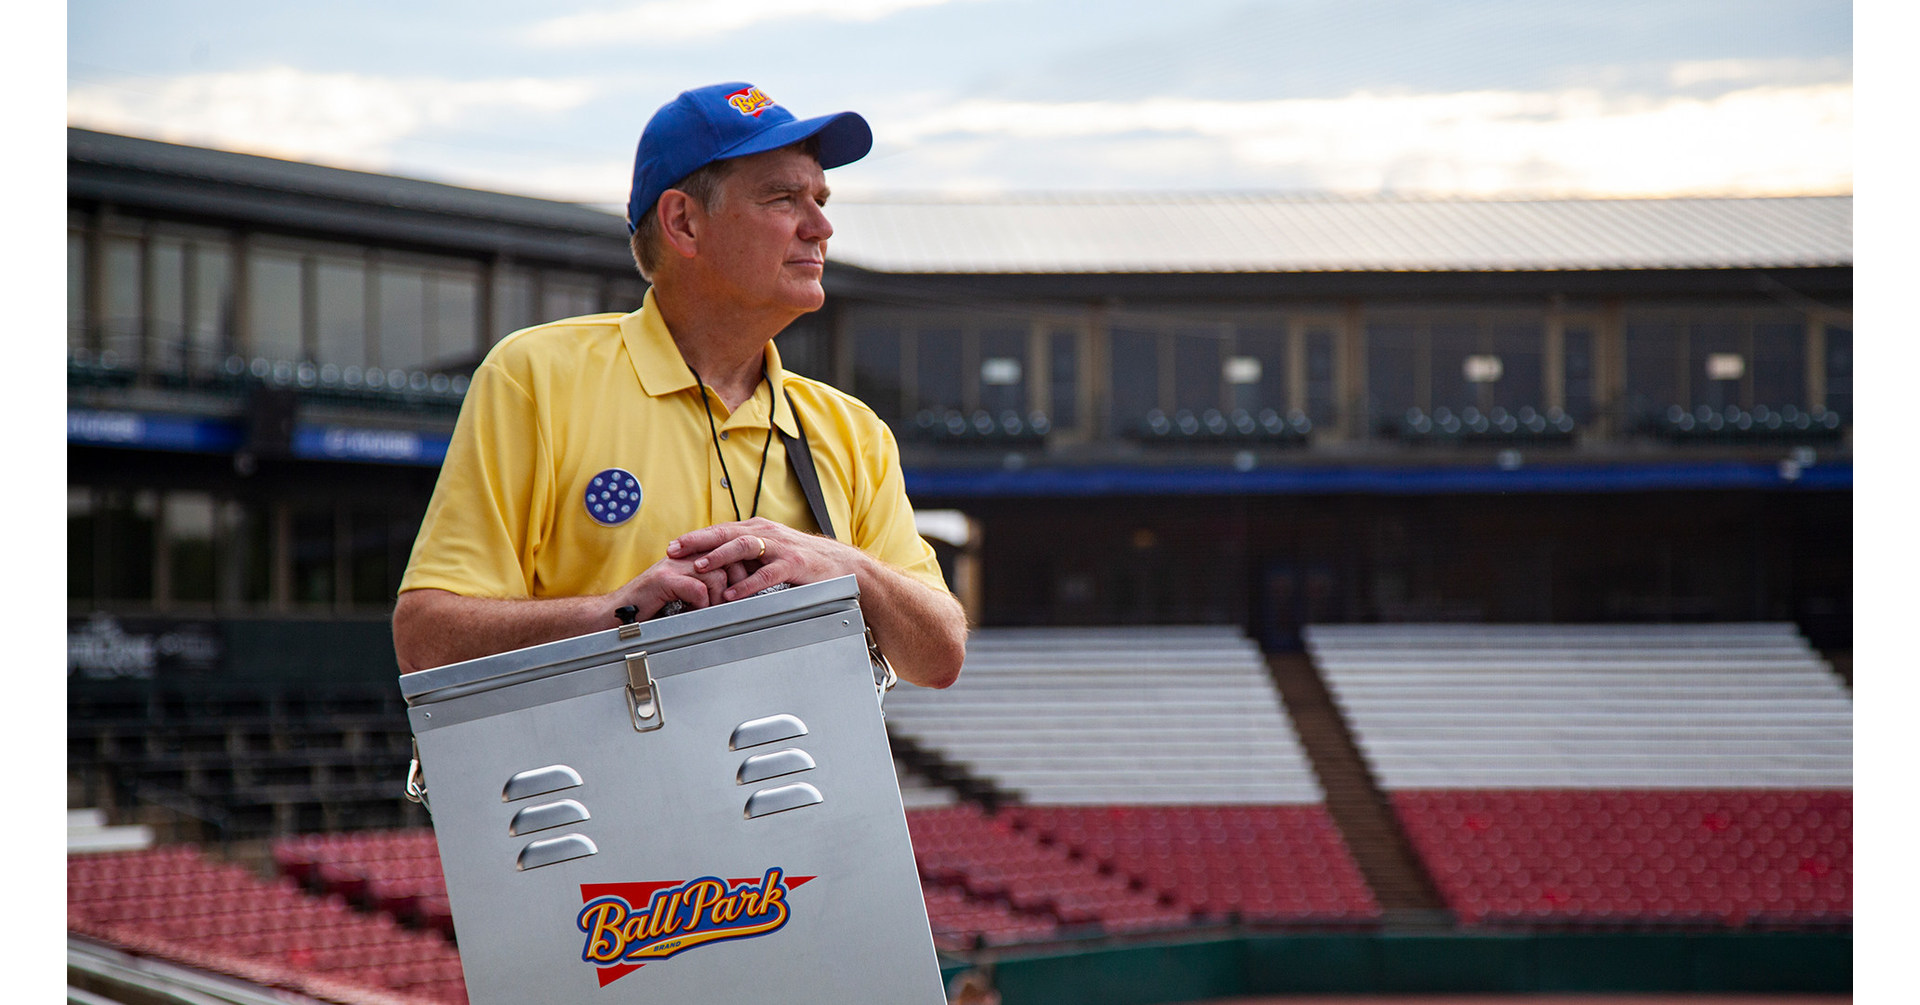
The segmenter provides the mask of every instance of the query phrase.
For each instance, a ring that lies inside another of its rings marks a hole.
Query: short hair
[[[715,210],[721,184],[732,172],[737,163],[737,157],[708,162],[668,188],[686,193],[708,212]],[[656,205],[647,208],[630,238],[630,248],[638,270],[643,279],[651,282],[659,261],[660,227]],[[781,149],[798,149],[819,160],[820,141],[817,134]]]
[[[735,163],[731,158],[709,162],[668,188],[683,192],[699,204],[703,210],[711,212],[716,206],[721,183],[733,170]],[[650,282],[659,260],[660,228],[657,205],[646,210],[630,239],[630,247],[641,276]]]

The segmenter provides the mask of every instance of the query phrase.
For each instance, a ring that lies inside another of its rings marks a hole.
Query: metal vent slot
[[[523,799],[583,784],[581,775],[572,768],[562,763],[520,772],[510,777],[503,788],[502,801],[507,802]]]
[[[798,717],[788,714],[778,714],[771,716],[750,720],[739,725],[733,732],[730,742],[730,750],[738,750],[806,735],[809,729]]]
[[[592,840],[581,834],[576,833],[531,842],[521,851],[516,863],[518,870],[525,871],[543,867],[574,859],[590,856],[598,853],[597,847]]]
[[[516,812],[510,823],[509,830],[510,835],[517,836],[589,820],[591,815],[584,805],[574,799],[564,799],[554,802],[526,806]]]
[[[787,748],[778,751],[750,756],[743,761],[738,769],[737,784],[745,784],[779,776],[813,769],[817,764],[808,753],[797,748]]]
[[[807,783],[795,783],[761,790],[750,796],[745,805],[745,817],[751,819],[824,802],[818,789]]]

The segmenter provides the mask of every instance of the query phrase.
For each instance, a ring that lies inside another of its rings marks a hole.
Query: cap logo
[[[743,115],[757,118],[767,109],[774,106],[774,101],[763,93],[758,87],[750,86],[726,96],[727,102]]]

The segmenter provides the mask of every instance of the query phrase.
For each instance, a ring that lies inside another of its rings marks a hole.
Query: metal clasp
[[[419,756],[417,738],[412,743],[411,758],[405,784],[405,797],[410,801],[421,805],[431,813],[426,784]]]
[[[647,653],[643,651],[625,656],[628,681],[626,689],[633,728],[639,732],[653,731],[663,727],[662,711],[656,684],[651,675],[647,659]]]
[[[880,650],[869,626],[865,630],[865,637],[871,666],[873,671],[878,701],[884,719],[884,703],[887,692],[893,689],[898,681],[898,677],[887,658]]]

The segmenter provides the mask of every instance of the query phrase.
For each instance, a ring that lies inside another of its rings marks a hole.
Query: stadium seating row
[[[889,731],[994,784],[1024,803],[1040,805],[1318,803],[1323,797],[1255,644],[1232,626],[1071,629],[983,629],[973,633],[960,681],[943,692],[900,686],[887,699]]]
[[[148,850],[74,855],[68,859],[68,931],[186,964],[332,1000],[375,1000],[422,1005],[465,1005],[467,999],[457,953],[442,935],[403,928],[389,916],[355,911],[342,897],[312,897],[289,877],[272,883],[252,875],[245,867],[211,860],[195,846],[177,845]]]
[[[1694,924],[1740,926],[1848,924],[1851,917],[1851,699],[1844,686],[1790,624],[1633,626],[1315,626],[1305,632],[1310,651],[1415,850],[1452,911],[1469,924]]]

